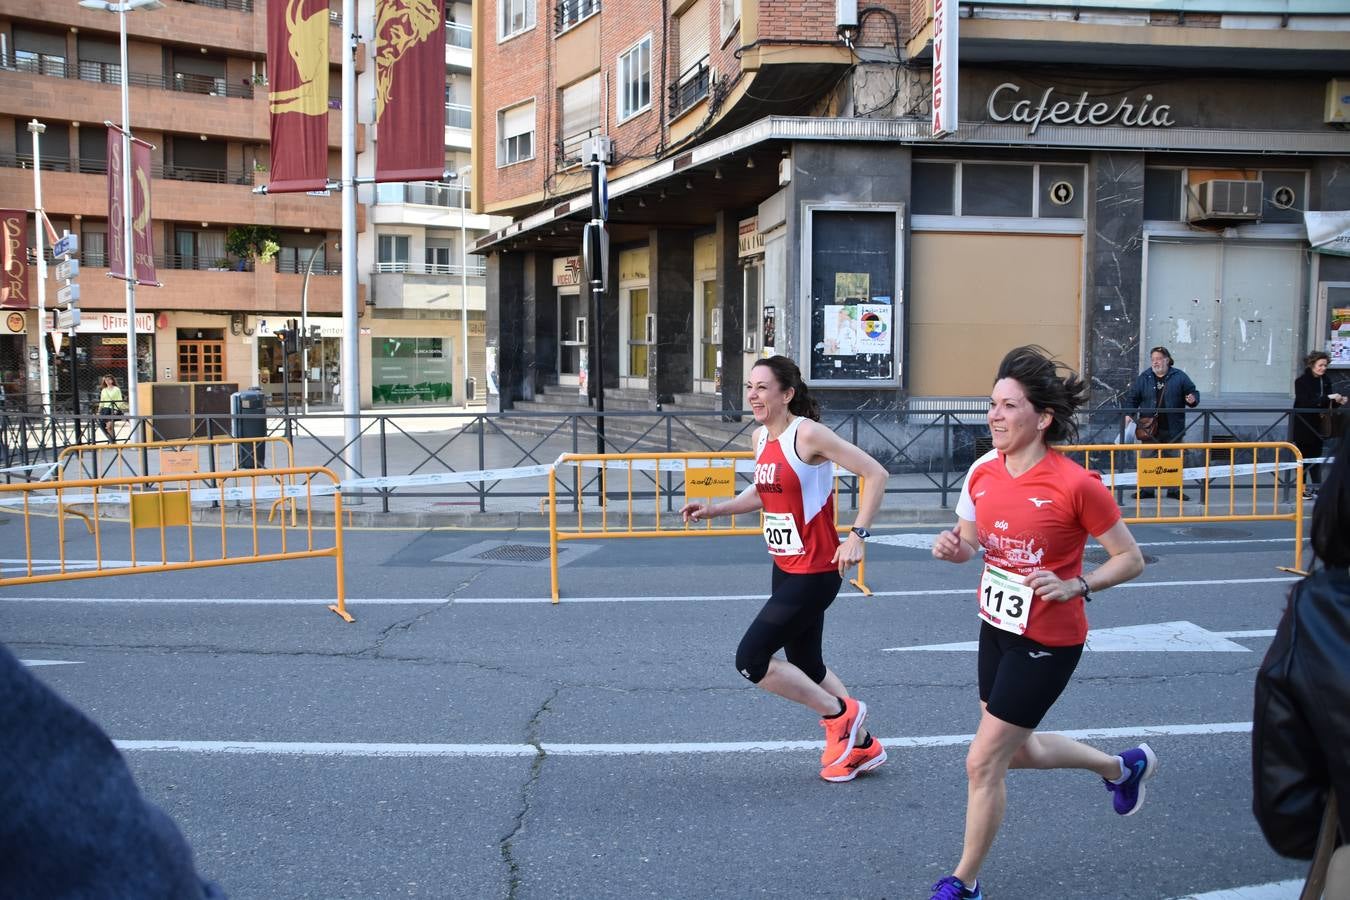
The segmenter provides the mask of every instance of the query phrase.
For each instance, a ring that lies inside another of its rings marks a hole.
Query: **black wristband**
[[[1082,587],[1082,596],[1086,603],[1091,601],[1091,591],[1088,584],[1083,576],[1081,575],[1077,577]]]

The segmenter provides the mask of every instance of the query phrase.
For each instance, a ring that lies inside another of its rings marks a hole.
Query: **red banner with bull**
[[[323,190],[327,183],[329,75],[329,8],[327,0],[271,0],[268,4],[268,38],[267,71],[271,120],[271,165],[268,192],[275,193]]]
[[[28,248],[26,230],[28,213],[24,210],[0,209],[0,228],[3,232],[3,248],[0,252],[0,260],[3,264],[3,272],[0,278],[0,309],[25,310],[29,308],[29,279]]]
[[[379,0],[376,6],[376,140],[378,144],[376,182],[440,181],[445,169],[444,145],[445,59],[442,3],[426,0]]]

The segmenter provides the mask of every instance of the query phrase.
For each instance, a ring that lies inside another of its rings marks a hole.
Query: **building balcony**
[[[405,263],[383,263],[376,266],[370,277],[371,304],[377,308],[456,313],[461,309],[461,286],[467,281],[466,308],[471,311],[485,311],[485,267],[471,258],[467,273],[462,277],[459,265],[437,266],[415,266]]]
[[[266,87],[244,79],[235,84],[223,79],[181,73],[166,75],[129,72],[129,102],[136,131],[158,131],[173,134],[203,134],[264,144],[270,141],[270,120]],[[18,59],[12,54],[0,55],[0,114],[22,119],[31,118],[35,110],[60,111],[59,119],[87,123],[102,123],[120,108],[120,66],[95,63],[74,64],[60,58]],[[341,146],[341,111],[339,102],[332,100],[328,117],[328,142],[333,149]],[[364,149],[365,125],[357,124],[358,153]]]
[[[136,291],[137,310],[184,310],[210,312],[281,312],[300,311],[304,274],[278,271],[275,266],[262,266],[253,271],[240,271],[204,266],[201,259],[168,254],[156,256],[157,277],[163,286],[158,288],[142,285]],[[84,254],[80,276],[81,308],[90,311],[125,311],[125,290],[123,281],[107,277],[106,261],[95,254]],[[309,278],[308,307],[311,314],[341,314],[341,277],[314,275]],[[46,282],[49,307],[53,305],[59,284],[53,276]],[[358,284],[358,297],[364,303],[364,289]]]
[[[445,28],[446,40],[446,66],[467,71],[472,67],[472,29],[468,26],[447,21]]]
[[[372,208],[372,222],[377,225],[401,224],[428,227],[459,227],[461,210],[465,210],[464,225],[467,229],[486,230],[491,227],[489,216],[472,213],[472,197],[469,188],[442,182],[382,183],[376,186],[376,203]]]
[[[255,195],[250,191],[255,177],[265,177],[266,173],[246,173],[178,167],[159,168],[160,172],[171,176],[152,180],[152,209],[157,220],[241,224],[248,223],[271,224],[281,228],[310,228],[320,231],[341,229],[341,211],[337,196],[322,198],[299,194]],[[43,159],[43,205],[51,216],[84,216],[103,219],[108,215],[107,181],[102,162]],[[33,205],[33,175],[30,156],[0,155],[0,194],[19,207]],[[364,228],[364,207],[358,205],[358,228]],[[97,166],[97,173],[87,173],[82,169]]]

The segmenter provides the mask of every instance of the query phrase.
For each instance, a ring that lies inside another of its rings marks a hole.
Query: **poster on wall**
[[[1328,344],[1328,352],[1331,358],[1330,364],[1336,366],[1350,366],[1350,307],[1336,307],[1331,309],[1331,321],[1330,338]]]
[[[763,311],[762,323],[763,351],[766,358],[776,354],[776,329],[777,307],[773,306],[766,306]]]
[[[903,323],[899,279],[899,209],[810,209],[810,237],[804,268],[809,268],[806,333],[807,377],[812,383],[873,388],[898,382],[899,329]]]
[[[497,347],[493,345],[486,346],[486,373],[487,387],[489,395],[494,396],[499,395],[499,385],[497,363]]]

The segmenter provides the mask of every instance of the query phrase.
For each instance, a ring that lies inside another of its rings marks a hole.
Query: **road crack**
[[[531,717],[527,724],[526,742],[535,747],[537,752],[532,762],[528,776],[521,788],[520,795],[520,808],[513,820],[511,830],[500,840],[500,855],[507,867],[508,879],[508,900],[515,900],[521,887],[521,867],[515,856],[515,839],[524,831],[526,818],[530,812],[533,789],[541,776],[546,754],[542,746],[540,732],[542,718],[548,712],[562,689],[558,687],[548,696],[540,707]]]

